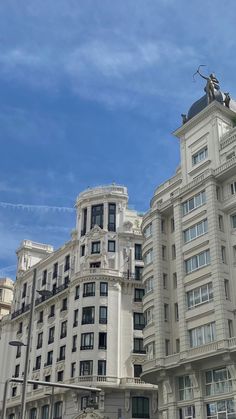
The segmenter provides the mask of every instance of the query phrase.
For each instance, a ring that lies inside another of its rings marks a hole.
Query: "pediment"
[[[85,235],[89,238],[99,238],[105,235],[106,233],[100,226],[96,225]]]
[[[86,409],[86,410],[82,412],[78,415],[73,418],[75,419],[104,419],[104,415],[96,411],[90,409]]]

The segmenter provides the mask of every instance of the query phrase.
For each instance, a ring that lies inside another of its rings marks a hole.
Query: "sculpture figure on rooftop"
[[[208,76],[204,76],[200,71],[200,67],[204,66],[202,65],[201,64],[198,68],[198,69],[194,75],[198,73],[200,76],[201,77],[207,81],[206,85],[204,89],[207,95],[208,104],[215,100],[215,93],[220,89],[219,84],[219,82],[214,73],[212,73]]]

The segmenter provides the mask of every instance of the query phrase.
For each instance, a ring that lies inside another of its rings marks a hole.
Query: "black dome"
[[[188,112],[187,119],[189,120],[199,113],[205,108],[209,105],[208,104],[207,96],[205,93],[205,95],[195,102],[193,104],[190,108]],[[215,100],[222,104],[223,104],[223,96],[220,90],[216,90],[218,91],[215,91]]]

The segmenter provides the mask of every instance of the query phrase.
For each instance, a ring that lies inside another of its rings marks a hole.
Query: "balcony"
[[[69,282],[64,284],[63,284],[56,288],[52,290],[52,295],[48,296],[43,296],[35,300],[35,304],[36,306],[49,299],[60,293],[66,289],[68,288]],[[29,304],[24,307],[12,313],[11,318],[13,319],[26,312],[30,310],[31,304]]]
[[[123,277],[125,280],[129,280],[142,281],[142,275],[141,273],[137,273],[123,272]]]

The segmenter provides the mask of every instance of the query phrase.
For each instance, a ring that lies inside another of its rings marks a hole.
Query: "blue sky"
[[[147,209],[155,187],[173,174],[179,162],[179,152],[178,141],[170,133],[181,124],[180,113],[186,113],[192,102],[202,95],[204,84],[199,78],[194,84],[192,76],[199,64],[206,64],[206,72],[215,72],[221,82],[222,90],[236,97],[235,73],[236,63],[235,55],[236,47],[235,25],[236,5],[234,0],[227,0],[227,7],[222,0],[211,1],[207,0],[123,0],[119,1],[103,0],[9,0],[0,3],[0,120],[1,152],[0,185],[0,276],[14,275],[16,261],[15,250],[23,239],[29,239],[59,246],[69,239],[75,220],[73,211],[49,207],[63,207],[72,208],[79,192],[89,187],[113,182],[126,185],[129,189],[130,205],[140,211]],[[15,206],[2,205],[9,202]]]

